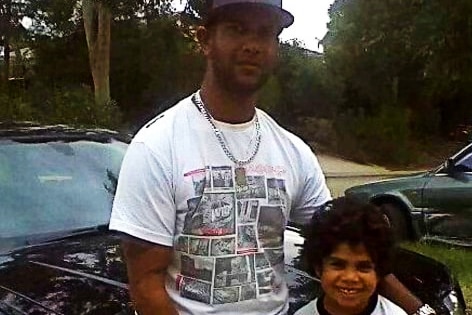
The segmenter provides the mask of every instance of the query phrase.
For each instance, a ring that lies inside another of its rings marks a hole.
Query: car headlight
[[[464,315],[465,313],[463,309],[462,309],[458,299],[456,291],[452,290],[443,300],[443,303],[446,307],[451,315]]]

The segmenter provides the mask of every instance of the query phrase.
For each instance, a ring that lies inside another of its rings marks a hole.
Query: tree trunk
[[[4,70],[3,77],[5,85],[8,86],[8,80],[10,76],[10,57],[11,53],[9,37],[8,31],[4,38]]]
[[[110,59],[111,17],[110,9],[102,2],[95,0],[83,0],[83,16],[86,38],[88,47],[90,67],[94,85],[95,101],[97,106],[103,106],[110,101],[110,85],[109,81]]]
[[[3,72],[1,78],[6,87],[8,88],[8,80],[10,73],[10,45],[11,27],[12,7],[12,1],[8,0],[3,4],[4,8],[3,14],[0,17],[0,29],[3,29],[4,33],[0,35],[3,35],[4,59],[4,65]]]

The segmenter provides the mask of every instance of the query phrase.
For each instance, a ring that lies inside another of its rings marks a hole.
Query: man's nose
[[[262,46],[257,41],[253,40],[249,41],[246,41],[243,46],[243,51],[249,53],[255,54],[259,54],[262,50]]]
[[[248,31],[245,35],[243,46],[243,50],[247,52],[255,53],[259,53],[263,50],[264,40],[261,39],[257,31]]]

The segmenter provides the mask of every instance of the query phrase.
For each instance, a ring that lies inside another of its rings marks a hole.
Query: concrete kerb
[[[324,154],[320,154],[317,156],[321,167],[327,178],[349,178],[356,177],[360,178],[379,177],[385,178],[405,176],[419,173],[427,170],[399,171],[392,171],[376,165],[362,164],[351,161],[341,158]]]
[[[373,177],[392,178],[412,175],[417,174],[424,172],[426,172],[426,170],[424,171],[396,171],[376,172],[372,173],[354,172],[332,172],[326,171],[324,175],[328,178],[350,178],[354,177],[359,178],[368,178]]]

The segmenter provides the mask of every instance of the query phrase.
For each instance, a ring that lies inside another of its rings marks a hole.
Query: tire
[[[409,239],[408,227],[407,222],[405,215],[402,210],[398,205],[391,203],[386,203],[381,205],[381,209],[385,215],[393,231],[395,241],[399,242],[404,241]]]

